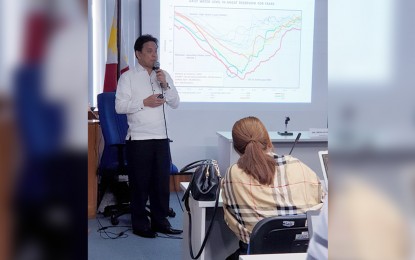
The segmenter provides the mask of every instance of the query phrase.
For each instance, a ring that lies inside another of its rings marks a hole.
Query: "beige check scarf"
[[[222,194],[224,214],[225,220],[230,229],[234,232],[241,241],[248,243],[250,235],[256,223],[264,218],[275,216],[299,214],[304,214],[307,210],[321,208],[324,194],[322,188],[321,183],[317,175],[307,166],[297,159],[287,155],[288,156],[276,157],[277,165],[273,185],[263,185],[240,169],[237,164],[231,166],[222,180]]]

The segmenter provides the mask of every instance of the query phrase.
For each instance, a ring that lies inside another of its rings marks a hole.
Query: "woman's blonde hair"
[[[242,170],[256,179],[261,184],[268,185],[273,183],[275,171],[276,163],[273,157],[268,152],[272,152],[273,146],[267,130],[261,121],[255,117],[247,117],[237,121],[232,128],[232,132],[233,144],[236,151],[241,155],[237,163]]]

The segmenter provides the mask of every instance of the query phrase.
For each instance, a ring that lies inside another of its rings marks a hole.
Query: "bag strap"
[[[189,199],[191,189],[194,184],[194,174],[192,174],[192,177],[186,190],[182,198],[183,203],[184,202],[187,213],[188,212],[190,211],[189,203],[188,199]],[[189,164],[182,168],[180,172],[185,172],[189,170],[200,166],[204,164],[199,162],[205,161],[207,160],[200,160]]]
[[[182,173],[197,167],[201,165],[203,165],[209,162],[211,160],[205,159],[203,160],[199,160],[191,163],[183,167],[180,171],[180,173]]]
[[[192,175],[192,177],[186,190],[182,198],[183,203],[184,201],[185,207],[187,212],[190,212],[189,201],[190,191],[194,182],[194,175]]]
[[[183,167],[180,171],[182,173],[194,168],[204,165],[208,164],[212,164],[215,166],[211,169],[217,169],[215,170],[219,171],[216,160],[205,159],[203,160],[199,160],[191,163]],[[188,197],[189,199],[191,189],[194,184],[194,174],[193,174],[188,186],[182,198],[182,202],[184,202],[185,206],[187,212],[190,212],[190,206],[189,208]],[[220,181],[221,177],[219,173],[218,178],[219,176],[219,190],[220,188]]]
[[[221,184],[221,179],[219,176],[219,182],[218,187],[216,193],[216,198],[213,215],[212,214],[212,219],[210,223],[208,228],[201,246],[196,256],[194,256],[192,244],[192,222],[190,209],[188,201],[189,199],[189,195],[187,195],[186,199],[184,196],[183,199],[185,199],[185,204],[189,219],[189,233],[188,231],[190,255],[192,259],[198,259],[203,251],[205,246],[208,239],[214,223],[214,219],[217,211],[219,201]],[[185,194],[190,190],[190,186],[193,182],[193,177],[191,182],[190,182]]]
[[[199,160],[191,163],[183,167],[180,171],[180,173],[182,173],[190,170],[203,165],[207,164],[211,162],[211,160],[205,159],[203,160]],[[193,174],[188,186],[182,198],[183,203],[184,201],[185,207],[187,212],[190,212],[189,204],[188,199],[190,195],[190,192],[194,182],[194,174]]]

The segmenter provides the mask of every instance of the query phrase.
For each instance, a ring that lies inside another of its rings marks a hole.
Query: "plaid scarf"
[[[237,164],[231,166],[222,180],[222,196],[225,222],[241,241],[248,244],[250,235],[256,223],[266,217],[276,216],[302,214],[311,209],[318,209],[322,207],[322,201],[324,194],[321,183],[317,175],[310,168],[300,161],[288,155],[275,158],[277,163],[273,185],[262,185],[255,179],[240,169]]]

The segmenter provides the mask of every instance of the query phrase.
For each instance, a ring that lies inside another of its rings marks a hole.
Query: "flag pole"
[[[121,61],[121,0],[117,0],[117,58],[118,62],[117,67],[117,82],[120,76],[121,65],[120,67]]]
[[[139,0],[139,34],[141,37],[142,33],[142,2],[143,1]]]

